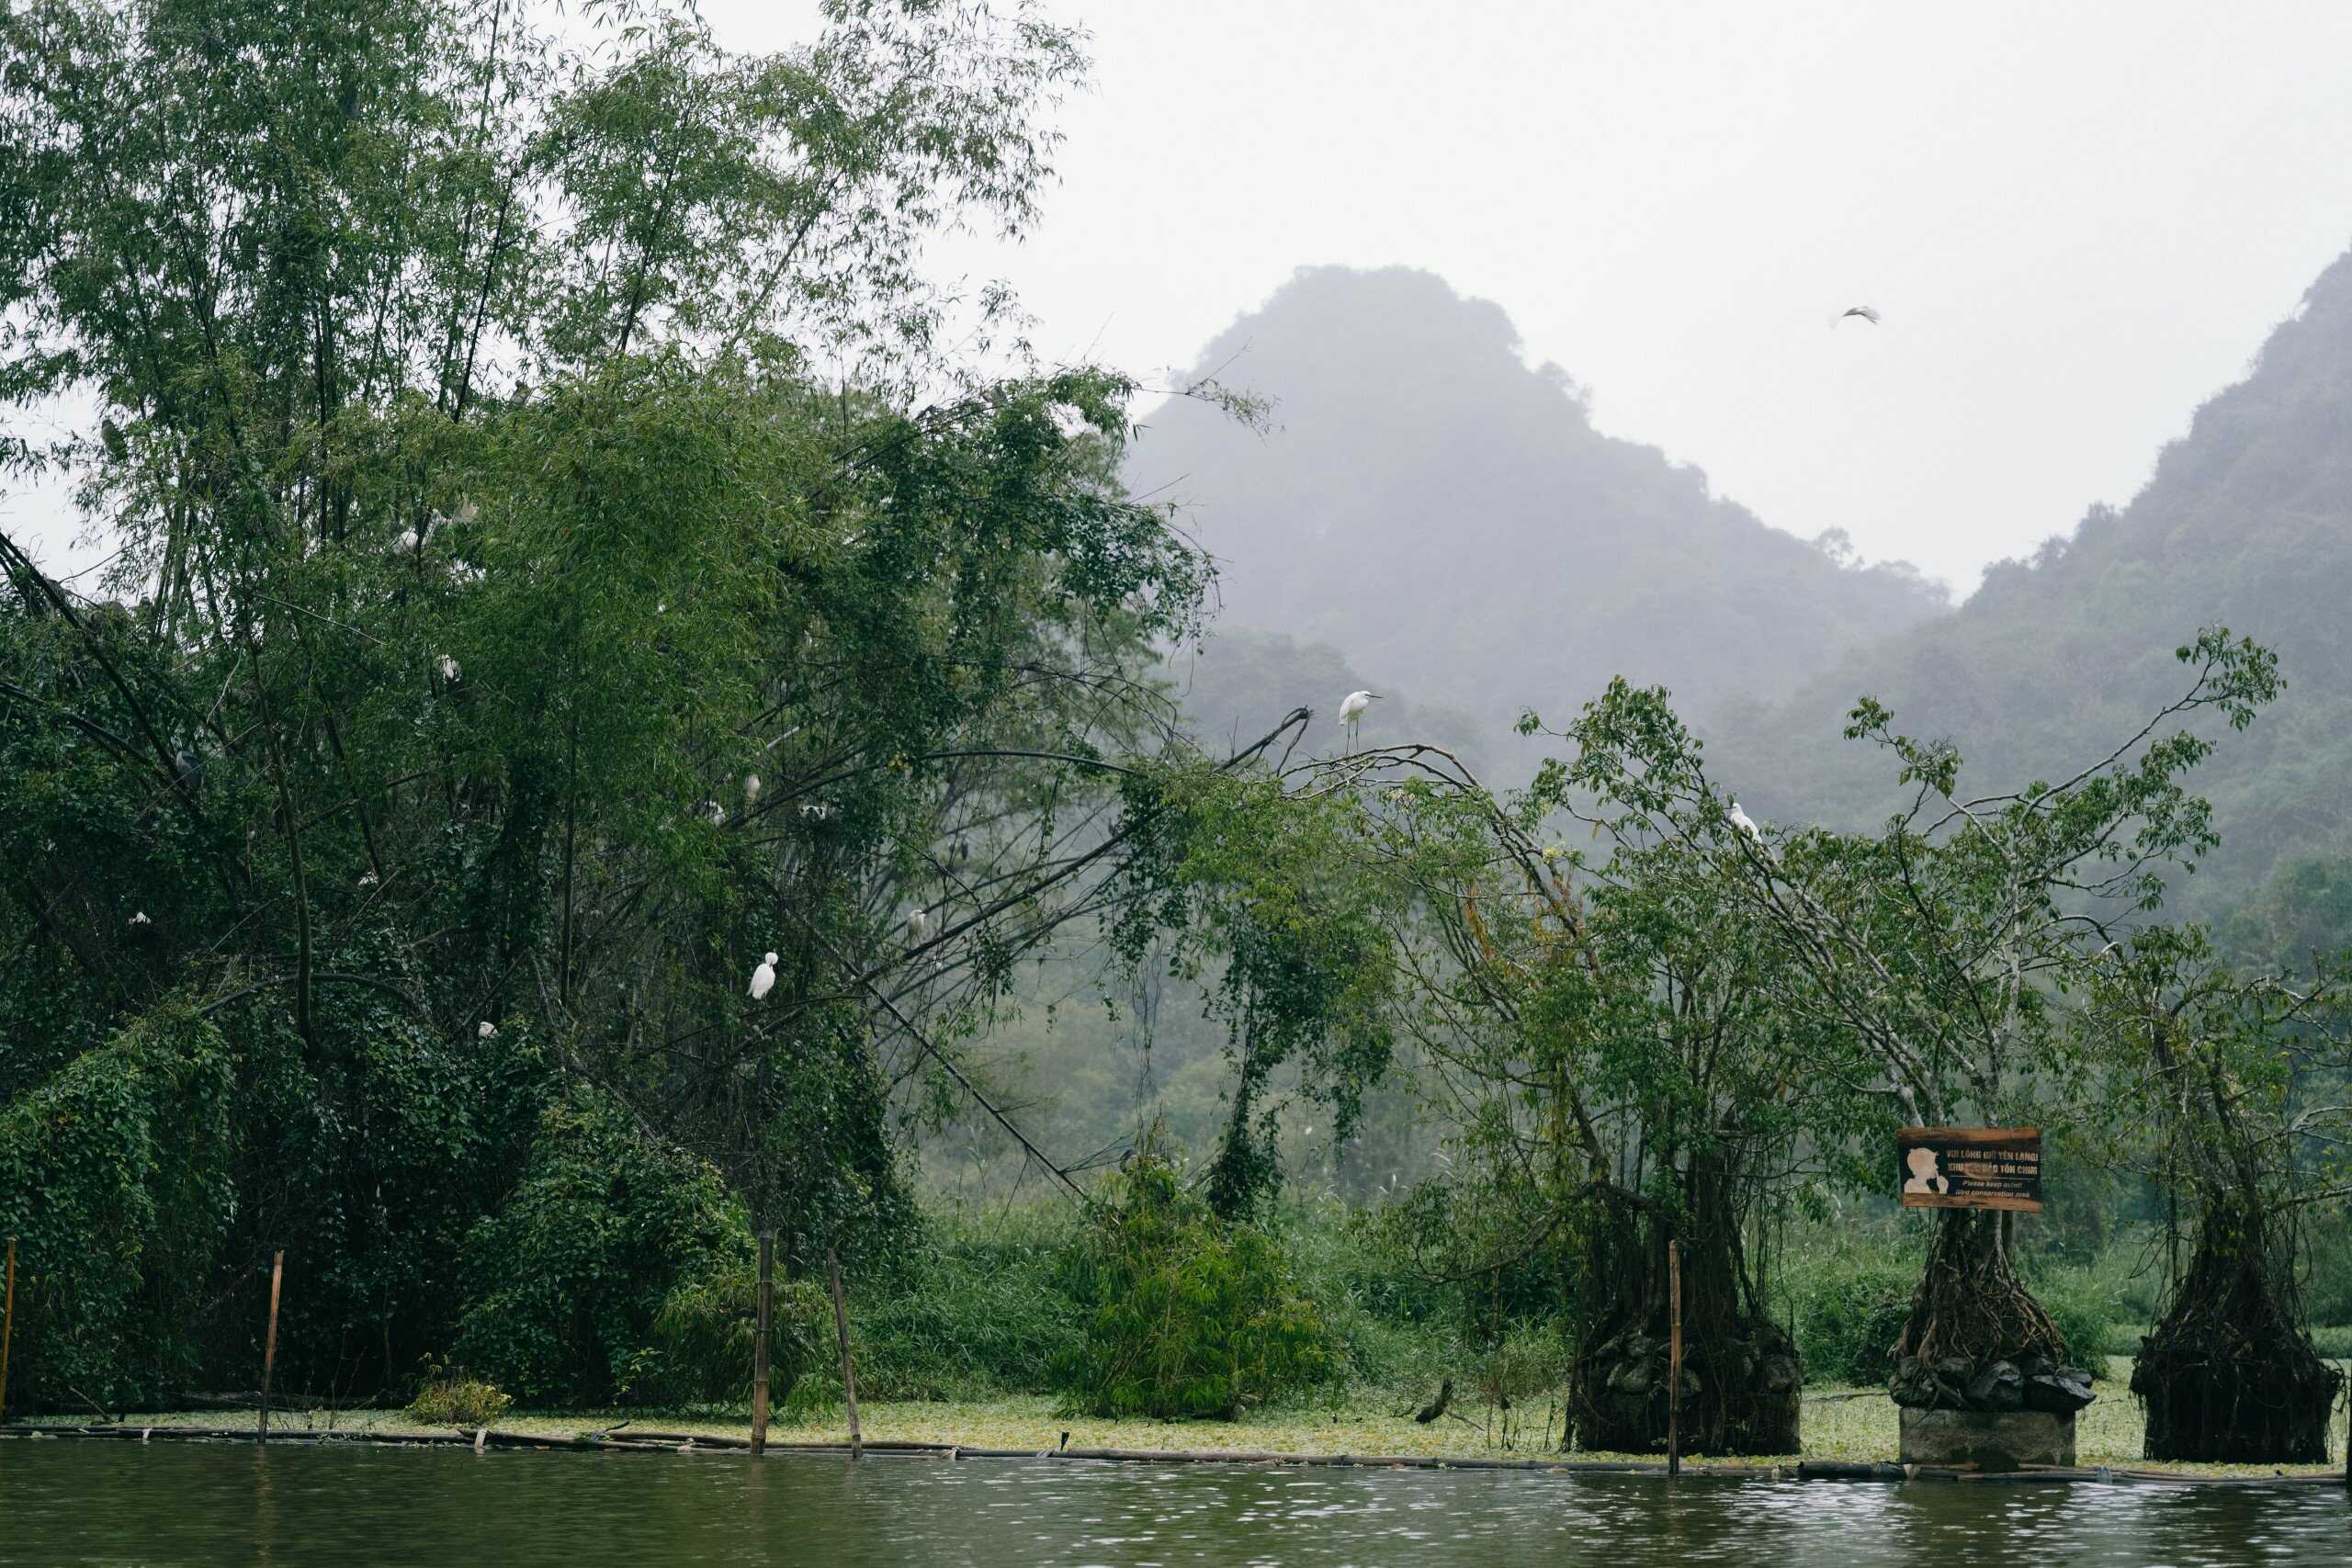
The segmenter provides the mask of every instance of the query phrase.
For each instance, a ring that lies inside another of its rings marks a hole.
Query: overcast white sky
[[[1843,526],[1870,558],[1905,557],[1965,591],[1984,564],[2072,526],[2090,501],[2126,501],[2199,402],[2233,378],[2312,277],[2352,240],[2352,5],[2159,0],[2088,4],[1523,4],[1385,0],[1046,0],[1048,13],[1092,30],[1095,78],[1060,114],[1069,139],[1041,229],[1018,249],[961,240],[939,253],[944,270],[1012,280],[1039,321],[1039,348],[1146,372],[1182,364],[1302,264],[1419,265],[1510,312],[1533,362],[1554,360],[1590,389],[1600,424],[1706,468],[1718,490],[1798,535]],[[771,49],[812,34],[811,0],[706,0],[706,11],[731,44]],[[7,505],[57,565],[78,561],[54,497],[17,496]],[[1854,301],[1883,310],[1882,329],[1826,323]]]
[[[1844,526],[1869,557],[1905,557],[1965,590],[1984,564],[2071,527],[2091,501],[2126,501],[2199,402],[2233,378],[2313,276],[2352,241],[2352,5],[2157,0],[2092,4],[1473,4],[1379,0],[1047,0],[1048,13],[1092,30],[1095,80],[1060,116],[1069,139],[1041,229],[1019,250],[960,243],[944,257],[955,269],[1011,279],[1041,322],[1039,348],[1143,370],[1189,363],[1208,339],[1304,264],[1419,265],[1509,311],[1532,361],[1555,360],[1592,389],[1598,423],[1706,468],[1717,489],[1801,536]],[[743,47],[771,47],[809,28],[813,5],[706,0],[706,15]],[[1885,312],[1882,330],[1827,327],[1834,311],[1867,300]]]

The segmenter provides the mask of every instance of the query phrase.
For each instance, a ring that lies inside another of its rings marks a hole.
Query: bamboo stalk
[[[274,1368],[275,1347],[281,1291],[284,1253],[282,1248],[274,1252],[269,1304],[256,1439],[257,1443],[266,1443],[268,1433],[269,1393]]]
[[[1668,1476],[1679,1476],[1680,1470],[1679,1416],[1683,1353],[1680,1251],[1679,1240],[1670,1240],[1668,1245],[1670,1308],[1668,1471]]]
[[[752,1453],[757,1457],[765,1451],[770,1414],[771,1386],[770,1337],[772,1325],[774,1233],[763,1232],[758,1239],[758,1273],[752,1396]]]
[[[846,1315],[845,1300],[837,1252],[829,1247],[828,1259],[831,1288],[834,1306],[850,1440],[850,1452],[852,1460],[860,1459],[863,1450],[854,1383],[854,1363]]]
[[[0,1312],[0,1421],[5,1421],[6,1387],[9,1352],[13,1335],[13,1310],[16,1277],[17,1238],[13,1235],[7,1238],[6,1267],[6,1309]]]

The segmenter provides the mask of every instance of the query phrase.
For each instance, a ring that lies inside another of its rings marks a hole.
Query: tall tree
[[[38,1174],[0,1201],[40,1281],[109,1213],[202,1201],[164,1279],[195,1359],[239,1347],[246,1282],[274,1244],[314,1271],[288,1328],[294,1376],[381,1382],[454,1334],[537,1389],[602,1393],[628,1380],[638,1333],[679,1277],[767,1223],[801,1264],[905,1219],[890,1097],[956,1071],[954,1040],[1100,870],[1117,751],[1166,724],[1148,654],[1198,615],[1208,567],[1157,510],[1127,502],[1114,482],[1132,385],[1087,369],[984,377],[962,346],[1010,320],[1000,294],[961,299],[924,281],[922,242],[951,221],[1026,227],[1055,143],[1041,117],[1083,65],[1075,37],[1019,5],[832,4],[813,43],[766,57],[727,52],[689,6],[638,0],[592,8],[584,39],[523,0],[35,1],[0,17],[0,155],[13,171],[0,212],[0,399],[70,411],[66,438],[8,448],[17,469],[74,472],[86,518],[118,543],[110,600],[82,597],[0,536],[0,819],[9,894],[0,1021],[9,1156]],[[137,1107],[205,1089],[217,1030],[237,1064],[216,1128],[227,1179],[164,1194],[154,1160],[103,1167],[139,1190],[74,1197],[70,1094],[92,1074],[138,1075],[115,1130],[145,1147],[172,1124]],[[126,1354],[89,1375],[119,1393],[164,1375]],[[499,1264],[522,1247],[548,1289],[502,1291]],[[770,951],[774,988],[745,992]]]
[[[2177,651],[2188,674],[2177,694],[2120,743],[2066,778],[1980,795],[1962,790],[1958,751],[1896,733],[1890,713],[1866,698],[1851,713],[1847,736],[1883,747],[1895,761],[1909,803],[1876,834],[1842,834],[1811,827],[1782,834],[1739,830],[1692,742],[1657,694],[1616,685],[1571,728],[1579,750],[1564,780],[1608,805],[1599,827],[1622,841],[1625,822],[1710,855],[1804,981],[1786,993],[1791,1009],[1852,1049],[1820,1066],[1919,1123],[2023,1122],[2080,1084],[2086,1065],[2069,1031],[2065,998],[2109,940],[2106,924],[2155,908],[2168,873],[2189,870],[2217,841],[2210,807],[2181,781],[2214,747],[2185,724],[2208,709],[2242,729],[2280,688],[2273,656],[2215,627]],[[2088,1400],[2087,1380],[2065,1369],[2070,1348],[2016,1273],[2010,1215],[1953,1210],[1939,1213],[1923,1280],[1897,1350],[1892,1392],[1905,1405],[1972,1407],[2007,1400],[2018,1380],[1986,1376],[2002,1364],[2027,1368],[2026,1395],[2068,1410]]]

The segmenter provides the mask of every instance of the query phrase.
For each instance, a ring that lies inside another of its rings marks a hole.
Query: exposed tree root
[[[2241,1463],[2324,1462],[2329,1418],[2344,1376],[2316,1353],[2289,1296],[2290,1265],[2259,1217],[2227,1208],[2209,1207],[2203,1214],[2191,1263],[2162,1321],[2142,1343],[2130,1386],[2145,1404],[2147,1458]]]
[[[1940,1216],[1912,1310],[1896,1347],[1888,1391],[1898,1404],[1920,1408],[1992,1411],[2030,1409],[2069,1415],[2092,1399],[2088,1373],[2071,1364],[2064,1336],[2018,1276],[2009,1255],[2003,1214],[1954,1210]]]

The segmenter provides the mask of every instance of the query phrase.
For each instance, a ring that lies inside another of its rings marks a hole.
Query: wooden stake
[[[1680,1464],[1679,1436],[1679,1416],[1683,1353],[1681,1282],[1679,1241],[1668,1241],[1668,1260],[1670,1324],[1669,1338],[1668,1440],[1668,1470],[1669,1476],[1679,1476]]]
[[[13,1331],[13,1307],[16,1273],[17,1238],[9,1236],[6,1245],[6,1307],[0,1314],[0,1420],[5,1420],[8,1358]]]
[[[284,1251],[279,1249],[274,1253],[264,1364],[261,1387],[257,1442],[266,1443],[267,1436],[270,1390],[274,1366],[275,1346],[281,1290]]]
[[[851,1459],[855,1460],[862,1456],[862,1441],[857,1407],[852,1351],[846,1316],[844,1295],[837,1253],[829,1247],[828,1259],[831,1286],[835,1313],[851,1447]]]
[[[755,1458],[764,1453],[770,1413],[771,1387],[770,1337],[772,1325],[774,1233],[764,1232],[758,1237],[758,1273],[752,1393],[752,1420],[751,1450]]]

